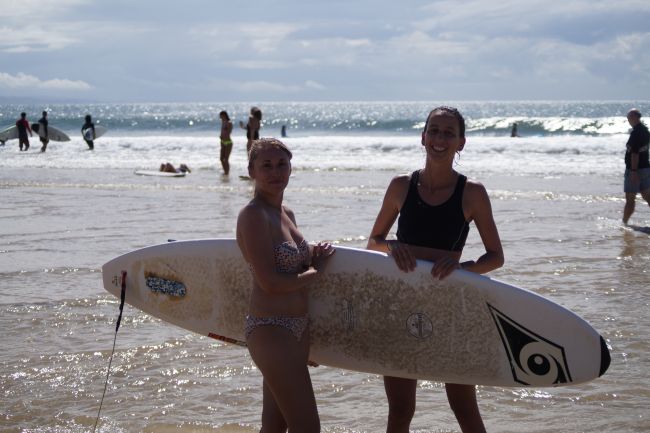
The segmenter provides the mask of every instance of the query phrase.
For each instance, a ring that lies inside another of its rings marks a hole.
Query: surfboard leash
[[[112,349],[109,359],[108,367],[103,391],[95,423],[93,429],[93,433],[95,433],[100,417],[102,407],[107,388],[108,381],[110,376],[110,371],[114,353],[116,344],[116,340],[122,317],[125,300],[126,280],[127,272],[122,270],[120,303],[119,308],[119,313],[116,324],[115,331],[114,339]]]

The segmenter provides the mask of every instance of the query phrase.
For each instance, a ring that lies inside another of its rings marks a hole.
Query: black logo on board
[[[564,348],[544,338],[519,324],[488,304],[489,309],[495,322],[505,348],[510,364],[514,380],[524,385],[541,386],[549,386],[557,384],[569,383],[572,381],[566,360]]]
[[[409,316],[406,323],[409,334],[419,339],[427,338],[432,335],[433,326],[431,321],[425,314],[421,313],[414,313]]]

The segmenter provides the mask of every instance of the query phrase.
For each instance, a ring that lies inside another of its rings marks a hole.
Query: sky
[[[650,100],[650,0],[442,0],[438,1],[402,0],[269,0],[245,1],[197,0],[0,0],[0,98],[102,102],[199,102],[475,100]]]

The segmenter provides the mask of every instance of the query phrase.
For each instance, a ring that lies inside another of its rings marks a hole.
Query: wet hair
[[[47,116],[48,112],[47,114],[47,111],[43,111],[42,114],[43,116]]]
[[[641,113],[638,109],[634,108],[628,112],[628,116],[632,115],[639,119],[642,117]]]
[[[257,107],[252,107],[251,110],[251,115],[257,119],[260,120],[262,120],[262,111]]]
[[[220,118],[222,115],[225,116],[226,120],[230,120],[228,113],[225,111],[221,111],[219,114]]]
[[[92,121],[91,120],[91,116],[92,115],[88,114],[85,117],[85,121],[88,122]]]
[[[21,112],[21,114],[20,114],[22,118],[25,118],[26,117],[26,113],[25,112]]]
[[[260,151],[264,150],[273,149],[280,149],[287,155],[289,160],[293,159],[292,158],[292,154],[285,144],[279,140],[274,138],[262,138],[253,141],[249,153],[249,158],[248,169],[250,170],[253,166],[254,162],[257,158]]]
[[[452,107],[448,106],[440,106],[433,109],[429,114],[427,118],[425,123],[424,130],[426,132],[428,125],[429,119],[434,115],[440,114],[445,115],[449,115],[454,117],[458,120],[459,128],[459,134],[461,138],[465,138],[465,122],[464,118],[457,108]]]

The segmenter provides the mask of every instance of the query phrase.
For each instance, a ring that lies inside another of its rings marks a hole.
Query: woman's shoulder
[[[267,219],[267,215],[265,209],[253,200],[252,200],[239,211],[238,221],[241,223],[250,223],[255,224]]]
[[[472,201],[478,201],[485,198],[489,199],[486,188],[482,183],[478,181],[473,179],[467,178],[465,186],[464,195]]]
[[[407,187],[411,180],[413,173],[407,173],[403,174],[400,174],[393,177],[391,181],[391,186],[403,186],[406,185]]]

